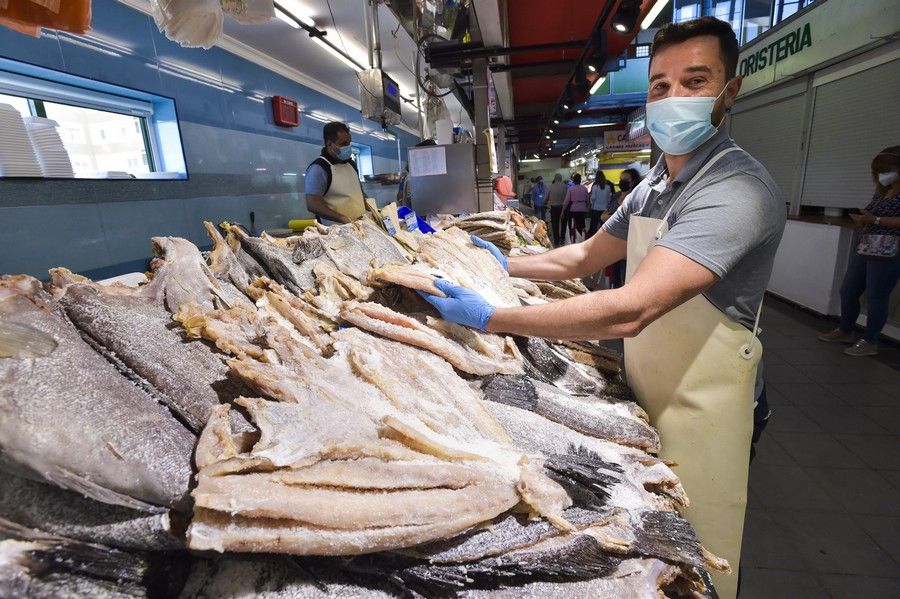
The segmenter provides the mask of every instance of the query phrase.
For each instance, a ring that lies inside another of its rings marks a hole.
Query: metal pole
[[[490,156],[485,131],[490,128],[487,69],[487,60],[483,58],[473,60],[473,97],[476,150],[476,175],[478,202],[478,211],[493,211],[493,191],[492,174],[490,164]]]
[[[370,0],[364,12],[366,35],[368,63],[368,67],[371,68],[374,66],[374,45],[372,21],[372,4]]]
[[[370,54],[374,54],[374,62],[372,62],[374,68],[382,69],[382,53],[380,41],[380,30],[378,8],[379,0],[370,0],[369,5],[371,13],[370,19],[372,30],[372,42],[370,45]]]

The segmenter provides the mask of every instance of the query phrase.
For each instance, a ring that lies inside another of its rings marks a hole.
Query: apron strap
[[[715,155],[701,167],[689,181],[685,184],[676,200],[672,202],[662,219],[656,231],[655,239],[658,240],[664,235],[663,227],[667,226],[668,219],[677,204],[687,195],[687,191],[713,166],[722,158],[729,153],[737,151],[743,151],[740,147],[735,146],[724,149]]]
[[[741,347],[741,356],[746,359],[752,358],[754,354],[754,348],[753,341],[755,337],[758,337],[762,330],[758,328],[764,301],[765,289],[763,293],[763,298],[760,302],[756,315],[753,327],[750,333],[750,337],[747,344]]]

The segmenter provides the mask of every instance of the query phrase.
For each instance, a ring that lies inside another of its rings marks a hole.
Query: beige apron
[[[713,581],[721,599],[735,598],[747,492],[749,455],[753,425],[754,393],[757,367],[762,353],[762,347],[755,334],[727,317],[700,293],[650,324],[636,337],[625,340],[625,359],[628,381],[661,437],[661,457],[678,462],[673,469],[680,479],[690,500],[690,506],[684,513],[706,548],[730,562],[734,575],[712,574]],[[668,231],[667,222],[676,198],[663,220],[631,215],[627,244],[627,281],[631,278],[655,241]],[[687,189],[723,155],[740,148],[729,148],[713,157],[686,186],[680,197],[686,197]]]
[[[363,194],[358,177],[358,172],[348,163],[334,163],[330,162],[332,176],[331,185],[323,198],[326,204],[333,210],[354,221],[363,215],[365,210]]]

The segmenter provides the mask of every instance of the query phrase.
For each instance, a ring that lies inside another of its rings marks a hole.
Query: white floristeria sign
[[[651,148],[651,139],[649,133],[634,139],[629,139],[629,132],[626,130],[617,130],[613,131],[608,131],[604,132],[603,152],[637,151]]]
[[[896,0],[866,0],[856,1],[834,0],[819,0],[807,11],[758,37],[740,51],[737,73],[743,78],[741,96],[781,80],[787,79],[861,49],[883,43],[884,38],[900,31],[900,12]]]

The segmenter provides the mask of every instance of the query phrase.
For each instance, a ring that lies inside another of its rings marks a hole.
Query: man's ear
[[[729,111],[735,102],[741,88],[743,79],[741,76],[734,76],[726,85],[727,88],[725,94],[724,102],[727,111]]]

